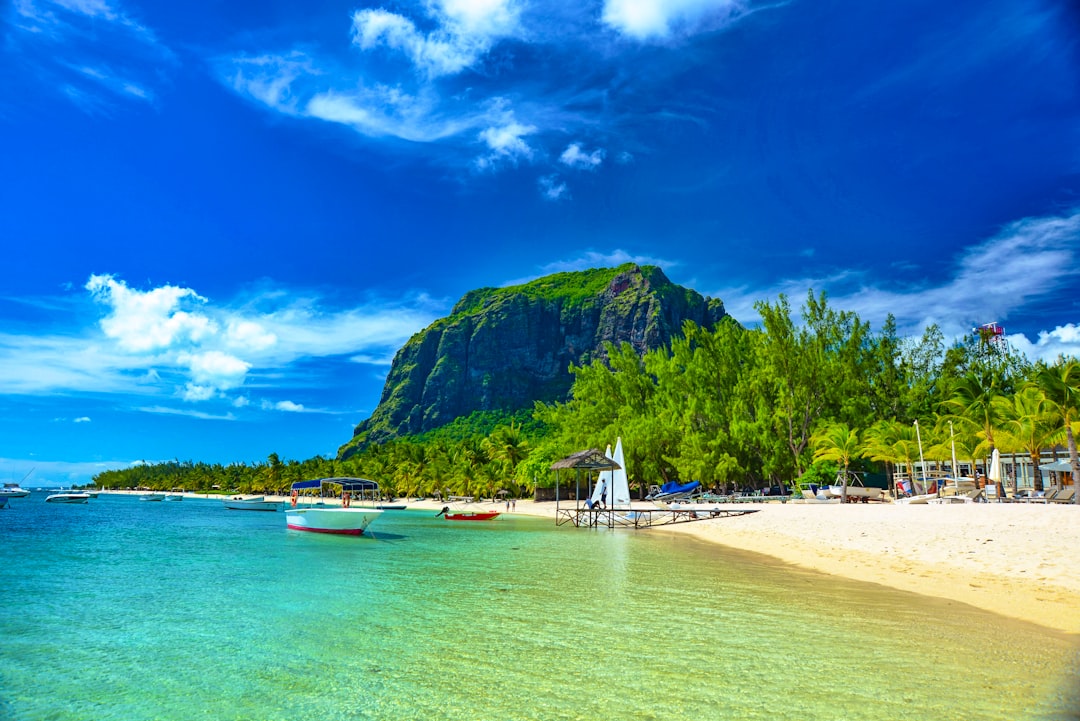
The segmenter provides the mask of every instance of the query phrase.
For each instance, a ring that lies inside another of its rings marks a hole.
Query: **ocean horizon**
[[[506,514],[491,523],[455,524],[417,510],[385,512],[360,539],[287,531],[284,514],[227,511],[218,499],[187,498],[181,503],[145,503],[133,496],[103,495],[82,506],[45,504],[42,492],[0,508],[0,534],[9,552],[0,629],[0,719],[243,719],[776,719],[1075,719],[1080,651],[1075,637],[959,604],[812,572],[689,538],[646,531],[556,528],[551,520]]]

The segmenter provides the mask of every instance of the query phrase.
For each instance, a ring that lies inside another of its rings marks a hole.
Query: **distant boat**
[[[241,496],[235,496],[222,501],[225,508],[231,510],[267,511],[274,512],[278,511],[283,504],[279,502],[266,501],[263,496],[245,498]]]
[[[326,478],[295,482],[291,486],[290,506],[285,508],[287,528],[294,530],[329,534],[352,535],[362,535],[368,526],[382,514],[383,510],[374,507],[374,499],[378,497],[378,483],[372,480],[356,478]],[[340,487],[341,506],[311,505],[301,503],[303,492],[322,494],[326,490],[333,489],[335,496]],[[369,503],[362,507],[353,507],[353,494],[358,494],[357,504]]]
[[[452,510],[448,507],[444,507],[435,517],[443,516],[450,521],[486,521],[491,520],[499,516],[501,512],[495,511],[480,511]]]
[[[165,494],[161,493],[148,493],[140,495],[139,500],[142,501],[150,501],[154,502],[161,501],[165,500]]]
[[[50,503],[78,503],[83,504],[88,503],[90,497],[89,494],[82,492],[67,491],[49,495],[45,500]]]
[[[376,508],[382,510],[403,510],[407,509],[407,504],[402,504],[380,503],[381,504],[376,504]]]
[[[183,501],[183,494],[166,494],[163,501]]]
[[[1,489],[0,487],[0,497],[7,498],[11,498],[26,497],[30,495],[30,491],[22,488],[18,483],[5,483]]]

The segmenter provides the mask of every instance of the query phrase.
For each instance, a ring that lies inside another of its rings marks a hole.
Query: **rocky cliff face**
[[[472,290],[458,302],[452,313],[414,336],[397,352],[378,406],[370,418],[357,426],[352,440],[340,449],[343,457],[362,445],[430,430],[478,410],[515,410],[531,407],[535,401],[565,400],[573,382],[568,367],[605,357],[604,342],[629,343],[640,353],[668,344],[687,319],[709,328],[726,315],[722,303],[670,282],[658,267],[629,265],[618,268],[555,274],[518,287]]]

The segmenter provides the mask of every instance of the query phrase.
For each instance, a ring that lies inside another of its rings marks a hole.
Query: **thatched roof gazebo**
[[[580,489],[581,471],[594,472],[620,469],[620,466],[597,449],[587,449],[575,453],[552,464],[550,468],[556,471],[556,510],[558,510],[559,498],[559,488],[560,484],[559,477],[560,471],[573,469],[576,475],[575,498],[576,503],[580,501]]]

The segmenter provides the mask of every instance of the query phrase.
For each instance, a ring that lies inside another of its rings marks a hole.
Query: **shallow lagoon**
[[[38,492],[0,511],[0,535],[8,552],[0,627],[0,718],[19,719],[422,719],[1002,719],[1075,719],[1080,648],[1078,639],[959,605],[781,566],[760,557],[655,532],[555,528],[550,520],[505,515],[493,523],[453,524],[420,511],[388,512],[371,527],[373,538],[328,537],[285,530],[283,514],[225,511],[218,500],[186,499],[181,503],[144,503],[133,497],[103,496],[84,506],[56,506]]]

